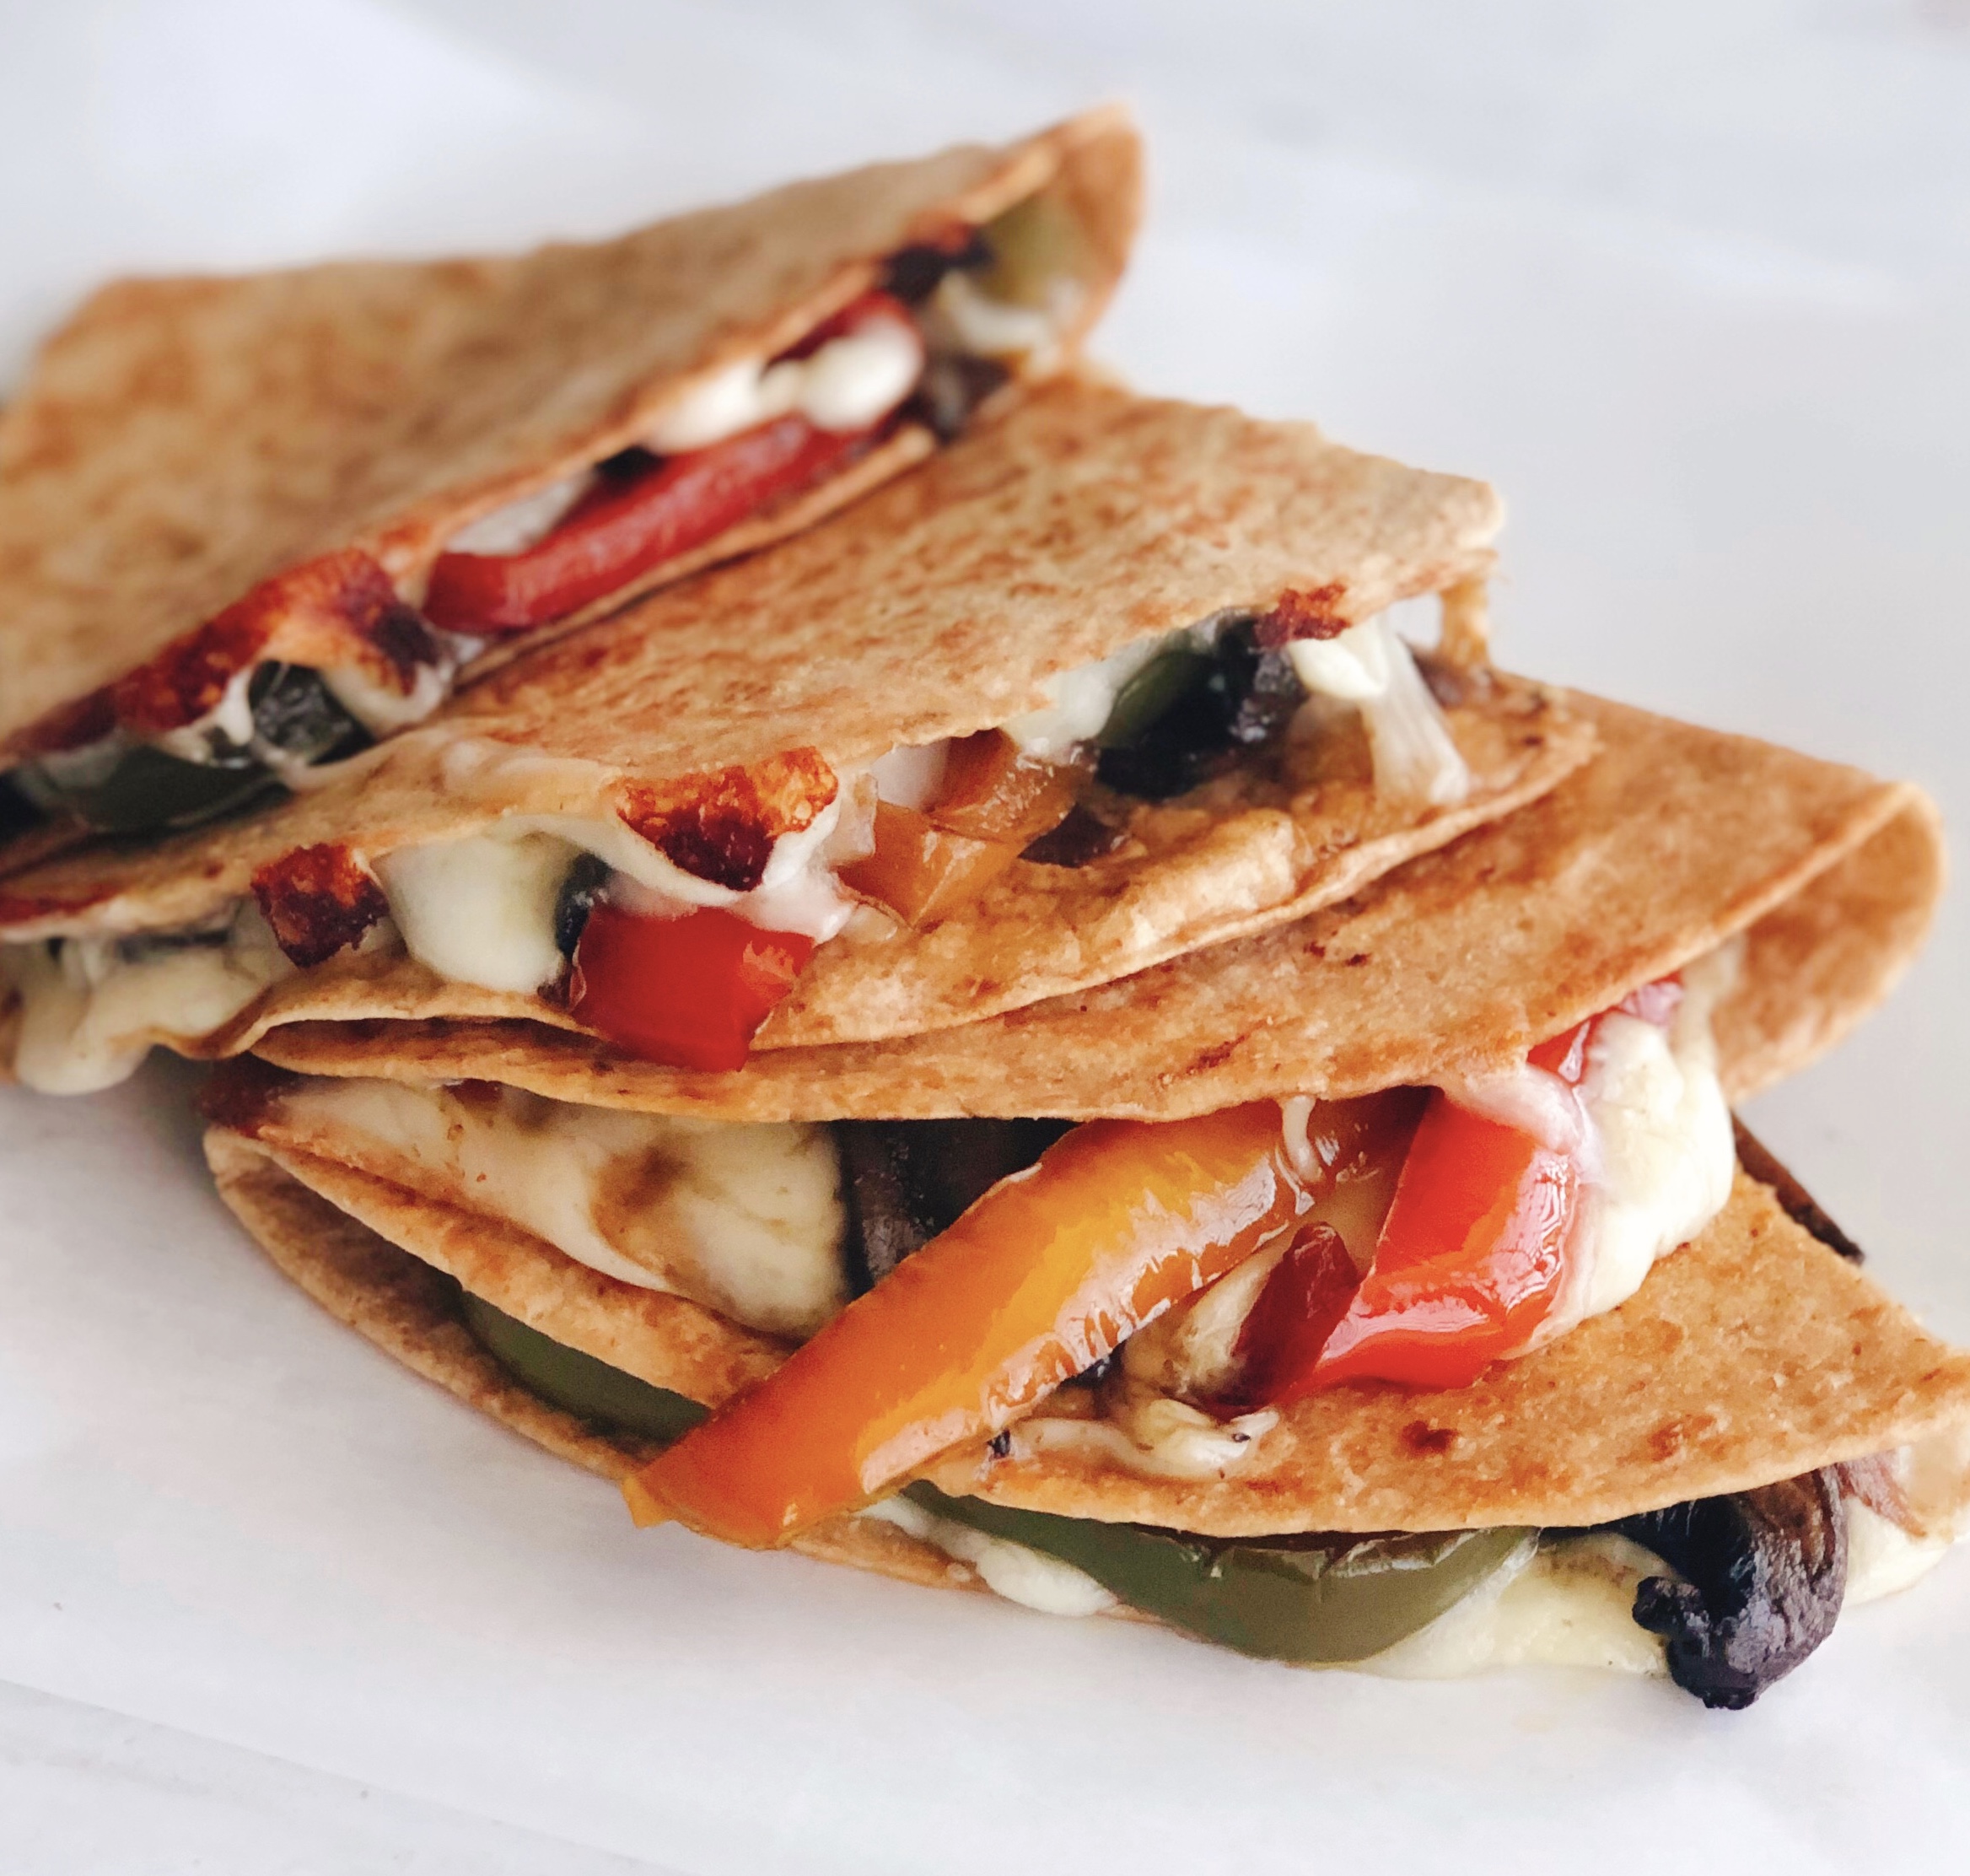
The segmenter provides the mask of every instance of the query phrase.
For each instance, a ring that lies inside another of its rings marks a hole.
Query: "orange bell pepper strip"
[[[872,852],[841,870],[840,879],[853,892],[885,906],[913,928],[927,927],[976,898],[1014,862],[1025,846],[1066,818],[1087,777],[1077,765],[1028,759],[1003,731],[990,730],[951,741],[937,799],[920,811],[882,801],[876,810]]]
[[[923,811],[936,826],[955,834],[1022,848],[1064,820],[1089,778],[1089,770],[1079,765],[1027,757],[1004,730],[990,730],[951,741],[936,800]]]
[[[1017,859],[1018,849],[1003,843],[968,838],[941,828],[923,812],[880,801],[875,815],[873,851],[840,870],[838,877],[851,892],[885,906],[912,928],[926,927],[977,896]]]
[[[1151,1319],[1291,1229],[1307,1201],[1285,1155],[1279,1107],[1265,1101],[1175,1123],[1093,1121],[1062,1137],[1032,1169],[995,1185],[950,1227],[841,1313],[781,1367],[624,1481],[624,1493],[639,1523],[670,1517],[724,1541],[756,1548],[779,1546],[821,1520],[871,1501],[954,1446],[994,1435]]]

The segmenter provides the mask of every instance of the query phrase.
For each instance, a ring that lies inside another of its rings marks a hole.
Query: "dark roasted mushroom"
[[[1619,1520],[1612,1528],[1665,1560],[1685,1581],[1650,1577],[1638,1587],[1633,1616],[1640,1626],[1665,1637],[1671,1678],[1712,1708],[1741,1709],[1806,1658],[1832,1631],[1843,1604],[1847,1562],[1846,1518],[1838,1472],[1830,1468],[1743,1493],[1703,1499]]]
[[[576,856],[557,891],[555,912],[556,946],[563,956],[572,961],[596,901],[609,879],[611,868],[596,855],[584,852]]]
[[[857,1295],[864,1292],[924,1243],[945,1230],[998,1180],[1031,1165],[1071,1124],[1062,1121],[1018,1119],[950,1119],[923,1121],[842,1121],[833,1124],[851,1218],[845,1253],[850,1281]]]
[[[1251,621],[1227,626],[1208,655],[1184,649],[1166,652],[1138,674],[1122,691],[1101,741],[1097,774],[1102,784],[1122,794],[1158,801],[1186,793],[1229,768],[1241,752],[1257,749],[1282,732],[1306,694],[1284,652],[1259,648]]]

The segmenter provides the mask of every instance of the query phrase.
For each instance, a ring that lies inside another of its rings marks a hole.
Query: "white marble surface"
[[[1101,94],[1134,98],[1154,142],[1154,217],[1101,349],[1145,386],[1318,418],[1346,439],[1499,480],[1513,503],[1499,617],[1504,655],[1526,669],[1921,779],[1970,825],[1970,4],[1948,0],[1589,5],[958,3],[250,0],[0,1],[0,383],[60,308],[107,272],[583,234],[804,170],[1024,126]],[[1531,1674],[1434,1689],[1282,1674],[1144,1633],[1065,1625],[625,1528],[609,1495],[508,1442],[326,1325],[233,1234],[199,1178],[178,1070],[96,1103],[0,1103],[0,1868],[56,1871],[995,1870],[1103,1861],[1192,1872],[1364,1866],[1548,1868],[1676,1829],[1741,1871],[1955,1867],[1970,1819],[1970,1567],[1959,1559],[1915,1597],[1851,1617],[1812,1668],[1741,1717],[1708,1717],[1659,1689]],[[1968,1340],[1970,928],[1952,900],[1929,953],[1881,1016],[1752,1117],[1873,1253],[1876,1270],[1942,1329]]]

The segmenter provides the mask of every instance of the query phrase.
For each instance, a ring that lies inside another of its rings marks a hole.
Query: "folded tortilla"
[[[1696,1240],[1658,1264],[1635,1297],[1463,1389],[1435,1392],[1358,1385],[1328,1389],[1292,1405],[1248,1464],[1217,1480],[1163,1477],[1065,1442],[1018,1440],[1004,1457],[969,1449],[948,1457],[928,1474],[944,1491],[1019,1508],[1233,1539],[1291,1533],[1591,1526],[1682,1501],[1754,1489],[1818,1469],[1956,1434],[1970,1425],[1970,1354],[1950,1348],[1787,1214],[1771,1189],[1740,1172],[1729,1206]],[[385,1180],[282,1143],[277,1097],[266,1120],[213,1128],[206,1148],[223,1196],[276,1263],[335,1315],[411,1367],[562,1456],[616,1477],[648,1456],[647,1445],[598,1433],[525,1392],[459,1325],[456,1285],[553,1340],[654,1385],[715,1407],[772,1371],[788,1348],[675,1296],[632,1287],[576,1263],[529,1232],[433,1202]]]
[[[1499,507],[1488,487],[1348,451],[1311,428],[1131,396],[1077,377],[1059,380],[978,427],[918,471],[770,553],[710,572],[523,656],[465,691],[433,721],[344,764],[339,777],[256,817],[132,850],[100,847],[13,876],[0,885],[0,938],[106,942],[211,929],[256,899],[298,969],[273,962],[216,1017],[188,1022],[183,993],[135,1033],[195,1054],[235,1052],[274,1026],[313,1018],[519,1016],[579,1030],[559,996],[441,977],[390,940],[377,877],[409,849],[535,828],[622,865],[697,867],[708,839],[792,839],[847,809],[868,768],[894,749],[938,745],[1056,705],[1059,684],[1113,657],[1227,617],[1275,617],[1321,640],[1370,626],[1400,600],[1442,596],[1445,660],[1435,674],[1460,789],[1437,803],[1381,785],[1371,741],[1346,706],[1305,738],[1171,800],[1123,804],[1116,849],[1078,866],[1018,860],[978,897],[921,931],[869,913],[823,945],[756,1039],[761,1050],[916,1035],[1111,981],[1192,949],[1268,929],[1357,892],[1391,868],[1537,798],[1589,754],[1593,726],[1554,693],[1484,664],[1480,606]]]
[[[736,1119],[1103,1112],[1095,1074],[1135,1111],[1168,1119],[1272,1095],[1348,1095],[1466,1075],[1735,941],[1743,959],[1715,1022],[1722,1081],[1741,1093],[1827,1045],[1878,999],[1920,941],[1940,884],[1935,811],[1919,793],[1764,745],[1595,704],[1602,752],[1540,805],[1385,878],[1346,908],[1035,1013],[884,1049],[779,1052],[718,1086],[766,1077],[772,1097],[713,1102],[713,1079],[579,1060],[568,1038],[477,1026],[315,1026],[275,1032],[262,1048],[331,1081],[240,1064],[215,1089],[207,1151],[227,1199],[280,1264],[336,1313],[416,1367],[568,1458],[618,1474],[637,1454],[519,1392],[456,1324],[456,1295],[432,1270],[556,1341],[656,1386],[715,1407],[772,1371],[800,1329],[746,1327],[684,1293],[615,1278],[541,1235],[576,1215],[638,1214],[662,1238],[665,1183],[627,1167],[649,1142],[612,1138],[600,1098],[711,1130]],[[1452,1392],[1343,1386],[1294,1404],[1251,1461],[1219,1477],[1165,1476],[1049,1431],[1046,1405],[1003,1452],[955,1451],[928,1474],[944,1491],[1020,1509],[1232,1539],[1286,1533],[1589,1526],[1943,1437],[1970,1422],[1970,1357],[1946,1349],[1795,1221],[1811,1214],[1741,1172],[1725,1208],[1618,1307]],[[509,1177],[489,1183],[401,1130],[401,1119],[431,1100],[430,1138],[485,1123]],[[1204,1060],[1203,1036],[1255,1034],[1261,994],[1274,1016],[1264,1050],[1235,1049],[1195,1076],[1138,1074],[1134,1059]],[[924,1569],[844,1519],[815,1541],[885,1547],[858,1561],[922,1577]],[[558,1097],[520,1113],[471,1090],[492,1079]],[[942,1073],[923,1071],[923,1048],[953,1050]]]
[[[1296,1092],[1337,1099],[1433,1079],[1446,1065],[1510,1056],[1609,1005],[1629,985],[1668,974],[1741,934],[1747,945],[1741,983],[1716,1016],[1723,1081],[1732,1100],[1744,1099],[1822,1053],[1886,995],[1924,939],[1942,886],[1943,852],[1937,811],[1919,790],[1770,745],[1575,694],[1571,707],[1596,730],[1599,752],[1536,804],[1386,876],[1342,903],[1255,938],[1200,951],[1087,993],[1042,1002],[988,1021],[883,1043],[762,1051],[739,1072],[718,1075],[662,1067],[538,1023],[463,1020],[298,1023],[268,1031],[256,1045],[267,1059],[310,1075],[390,1077],[419,1084],[487,1080],[586,1106],[749,1122],[988,1115],[1172,1119]]]
[[[894,272],[896,256],[963,249],[967,234],[1022,202],[1045,203],[1053,294],[1045,343],[1010,335],[1004,357],[1015,380],[1042,375],[1070,358],[1113,294],[1140,215],[1140,145],[1124,111],[1098,110],[1002,148],[971,146],[792,186],[594,244],[557,244],[523,256],[412,262],[342,262],[242,277],[121,280],[100,291],[51,339],[0,423],[0,639],[9,679],[0,709],[0,766],[93,742],[117,728],[149,739],[203,720],[235,677],[263,660],[350,671],[400,693],[411,684],[363,582],[342,580],[328,599],[294,584],[294,569],[363,558],[412,607],[447,542],[655,436],[695,395],[734,366],[782,354]],[[631,595],[795,533],[933,450],[933,430],[907,414],[853,458],[552,622],[546,636],[599,615]],[[496,639],[480,662],[511,655]]]

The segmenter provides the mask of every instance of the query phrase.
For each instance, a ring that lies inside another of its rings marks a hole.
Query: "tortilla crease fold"
[[[1742,1491],[1959,1429],[1970,1420],[1970,1356],[1934,1339],[1854,1267],[1794,1224],[1768,1189],[1740,1172],[1728,1206],[1692,1243],[1658,1263],[1633,1298],[1528,1356],[1495,1366],[1471,1387],[1444,1393],[1354,1384],[1294,1403],[1233,1475],[1201,1482],[1138,1472],[1086,1449],[1045,1445],[998,1459],[982,1446],[950,1453],[926,1474],[941,1490],[1064,1516],[1147,1525],[1227,1539],[1297,1532],[1585,1526],[1694,1498]],[[619,1478],[645,1449],[607,1439],[516,1388],[462,1327],[455,1284],[563,1344],[714,1408],[776,1360],[772,1345],[697,1312],[723,1334],[678,1334],[669,1302],[585,1269],[528,1234],[428,1203],[401,1188],[218,1126],[206,1147],[223,1196],[277,1265],[338,1318],[417,1371],[562,1457]],[[932,1581],[895,1559],[838,1558]],[[857,1522],[844,1518],[814,1534],[826,1544]]]
[[[1171,1119],[1291,1093],[1339,1098],[1430,1080],[1445,1068],[1517,1054],[1743,932],[1741,982],[1716,1016],[1724,1086],[1733,1100],[1746,1098],[1827,1049],[1886,995],[1925,936],[1942,884],[1943,846],[1935,808],[1919,790],[1774,747],[1576,695],[1572,706],[1599,731],[1599,753],[1538,802],[1386,876],[1347,903],[1259,937],[1192,953],[1117,983],[961,1027],[885,1043],[762,1052],[736,1073],[710,1075],[630,1060],[593,1039],[519,1021],[311,1022],[268,1031],[256,1046],[267,1059],[306,1074],[503,1083],[573,1103],[738,1121],[1039,1114]]]
[[[611,826],[633,801],[637,826],[738,795],[817,812],[836,783],[891,749],[971,734],[1046,704],[1049,678],[1226,611],[1265,614],[1289,593],[1318,593],[1337,625],[1419,595],[1472,590],[1489,570],[1500,509],[1490,488],[1346,450],[1307,424],[1263,423],[1228,410],[1145,400],[1079,378],[1057,380],[832,520],[762,554],[649,596],[471,685],[434,720],[346,764],[348,772],[261,814],[132,851],[100,845],[0,881],[0,935],[11,939],[177,928],[213,916],[251,892],[256,874],[301,848],[333,847],[367,868],[398,847],[471,835],[510,817],[569,817]],[[1445,666],[1446,720],[1472,775],[1461,805],[1420,808],[1376,791],[1365,737],[1352,719],[1170,803],[1135,805],[1120,849],[1079,869],[1018,861],[977,899],[921,934],[870,914],[821,949],[756,1039],[760,1049],[913,1035],[1101,984],[1193,949],[1277,925],[1356,892],[1391,868],[1539,797],[1590,754],[1593,726],[1553,693],[1477,665]],[[540,999],[444,982],[400,952],[345,951],[270,989],[215,1035],[155,1037],[190,1054],[236,1052],[274,1024],[310,1018],[523,1016],[575,1027]]]
[[[637,444],[662,407],[732,362],[782,352],[875,284],[885,257],[1044,191],[1058,197],[1081,229],[1086,275],[1058,350],[1068,358],[1112,296],[1140,218],[1142,151],[1126,111],[1106,107],[998,149],[972,145],[779,188],[747,201],[681,215],[608,241],[554,244],[523,255],[411,262],[345,261],[241,276],[122,279],[100,290],[51,338],[0,425],[0,655],[9,674],[0,714],[0,751],[24,752],[43,720],[128,674],[272,575],[324,553],[360,549],[413,591],[446,542],[472,521]],[[801,530],[931,450],[929,433],[911,423],[832,482],[739,524],[697,551],[654,568],[557,630],[648,586]]]

